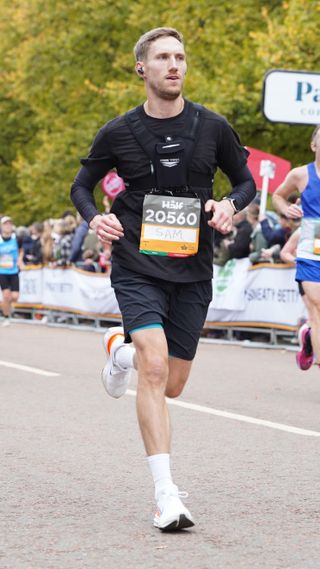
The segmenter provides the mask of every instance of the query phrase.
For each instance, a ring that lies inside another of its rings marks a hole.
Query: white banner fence
[[[223,267],[214,267],[214,296],[208,311],[206,326],[260,327],[294,330],[298,321],[304,314],[304,305],[299,294],[297,284],[294,279],[296,269],[292,266],[267,264],[251,266],[248,259],[231,260]],[[109,278],[102,274],[89,273],[72,267],[65,269],[44,267],[25,270],[20,273],[20,293],[18,307],[72,312],[102,319],[120,317],[118,305]]]

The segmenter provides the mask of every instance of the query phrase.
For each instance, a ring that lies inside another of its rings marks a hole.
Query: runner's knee
[[[168,375],[168,366],[167,357],[151,352],[149,353],[139,354],[137,358],[138,360],[138,366],[139,378],[140,382],[148,383],[149,385],[153,385],[154,387],[162,385],[166,383]]]
[[[167,385],[165,395],[170,398],[177,398],[182,393],[185,383],[180,383],[182,384],[178,384],[171,386],[172,385]]]
[[[3,299],[6,301],[11,301],[12,299],[12,294],[11,290],[7,289],[6,289],[2,291]]]

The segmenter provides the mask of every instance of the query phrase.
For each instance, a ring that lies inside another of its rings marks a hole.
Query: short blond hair
[[[160,38],[165,37],[173,37],[179,41],[184,46],[182,34],[173,28],[162,27],[153,29],[143,34],[139,39],[136,44],[134,48],[134,54],[136,61],[143,61],[146,59],[150,45],[155,41]]]

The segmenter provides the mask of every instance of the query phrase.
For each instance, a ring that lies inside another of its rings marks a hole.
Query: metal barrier
[[[112,324],[117,323],[121,323],[121,317],[118,315],[111,315],[105,316],[82,314],[64,310],[50,310],[39,307],[26,307],[15,304],[14,321],[21,322],[39,324],[52,326],[69,327],[75,327],[81,329],[89,329],[99,331],[106,329]],[[229,325],[225,323],[213,324],[206,322],[202,333],[203,338],[214,340],[221,340],[230,343],[246,341],[247,342],[255,342],[267,344],[275,346],[291,346],[297,343],[296,338],[297,329],[289,330],[283,330],[276,328],[260,326],[255,327],[249,326],[245,326]]]

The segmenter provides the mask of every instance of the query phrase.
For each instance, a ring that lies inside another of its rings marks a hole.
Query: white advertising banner
[[[213,302],[215,309],[238,310],[245,310],[245,292],[247,275],[250,264],[249,258],[245,258],[243,259],[231,259],[223,266],[214,266],[213,293]]]
[[[304,313],[304,305],[299,294],[295,276],[295,269],[281,265],[259,266],[250,268],[248,259],[230,261],[223,267],[214,266],[215,278],[213,282],[214,296],[209,308],[207,318],[207,323],[222,323],[247,326],[262,326],[286,328],[293,328]],[[119,315],[119,308],[109,278],[101,274],[86,273],[75,269],[58,269],[44,268],[20,272],[20,290],[19,303],[28,306],[41,306],[47,309],[64,310],[99,316]]]
[[[43,305],[57,309],[71,310],[98,314],[119,313],[119,308],[112,288],[110,284],[110,279],[100,274],[93,275],[93,274],[71,269],[55,269],[45,268],[43,271]]]
[[[319,124],[320,120],[320,73],[283,70],[272,70],[266,74],[264,81],[263,104],[263,111],[266,118],[273,122],[280,122],[294,124]]]
[[[39,268],[20,272],[19,277],[19,285],[20,289],[19,296],[19,303],[28,304],[33,305],[42,304],[43,292],[42,294],[43,274],[43,269]],[[0,288],[0,299],[2,302],[2,293]]]
[[[299,294],[297,284],[295,281],[295,268],[285,267],[278,265],[272,265],[269,267],[258,267],[248,271],[245,278],[244,297],[244,309],[223,310],[217,309],[214,298],[209,307],[207,318],[207,322],[229,322],[240,323],[249,326],[260,325],[286,327],[292,327],[296,326],[299,319],[304,313],[304,305]],[[230,306],[232,306],[232,297],[240,283],[237,283],[233,289],[228,289],[228,293],[230,300]]]
[[[42,306],[49,309],[64,310],[94,314],[119,314],[119,309],[109,278],[101,274],[86,273],[75,269],[58,269],[45,268],[41,269],[30,269],[20,272],[19,276],[20,282],[19,304],[34,306]],[[1,290],[0,292],[0,300],[2,300]]]
[[[24,303],[33,305],[35,304],[42,303],[43,292],[42,288],[43,282],[43,269],[39,268],[40,269],[36,269],[25,271],[20,272],[19,278],[20,284],[20,288],[19,301]]]

